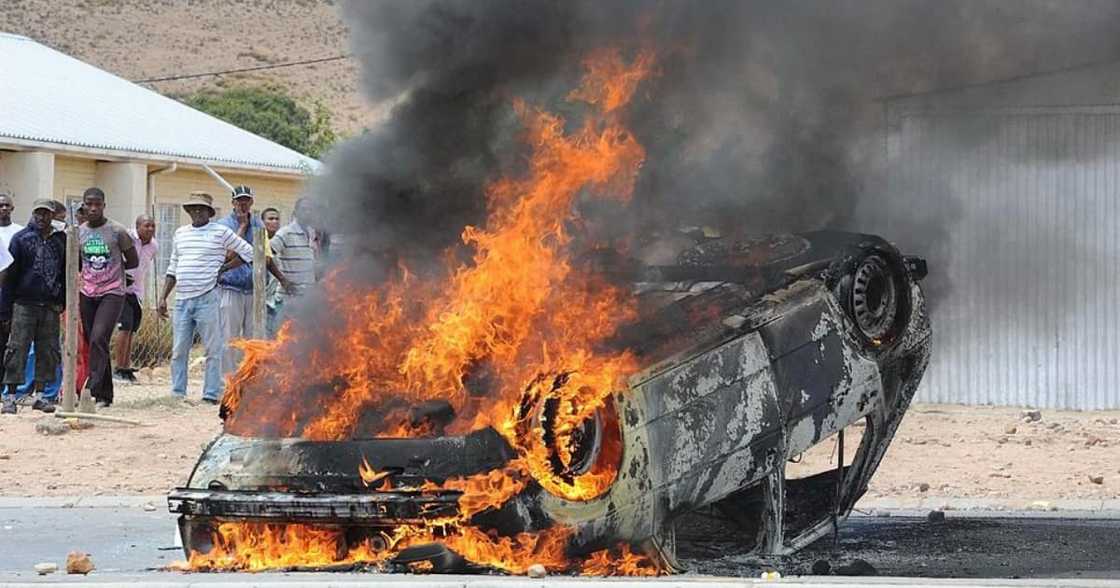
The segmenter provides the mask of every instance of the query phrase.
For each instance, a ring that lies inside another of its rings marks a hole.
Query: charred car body
[[[931,333],[919,281],[925,274],[925,261],[903,255],[881,238],[835,231],[739,239],[712,239],[683,248],[669,264],[643,264],[627,271],[643,306],[639,323],[619,334],[619,343],[636,352],[643,367],[580,434],[580,448],[563,466],[575,473],[600,459],[618,460],[618,475],[603,495],[587,501],[566,500],[533,483],[499,508],[476,514],[472,524],[505,535],[563,525],[574,530],[568,551],[582,554],[621,541],[642,546],[666,567],[675,567],[673,523],[680,515],[702,508],[717,508],[755,536],[755,550],[775,555],[799,549],[836,528],[864,492],[909,404],[929,359]],[[225,521],[297,522],[343,528],[356,537],[377,536],[382,530],[454,514],[458,492],[417,490],[424,484],[499,469],[516,456],[503,437],[490,428],[463,435],[416,439],[358,439],[339,441],[246,438],[223,434],[202,455],[186,487],[174,490],[169,497],[171,511],[178,514],[184,549],[207,552],[215,524]],[[786,461],[859,421],[865,424],[854,461],[809,478],[786,479]],[[391,475],[398,489],[371,490],[358,475],[365,460],[372,469]],[[446,407],[416,407],[417,418],[446,419]],[[439,566],[456,560],[437,551],[424,554]],[[548,431],[548,406],[536,408],[538,422]]]

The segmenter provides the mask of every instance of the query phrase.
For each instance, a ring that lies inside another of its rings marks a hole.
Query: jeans
[[[222,362],[223,374],[227,374],[235,370],[240,364],[241,352],[227,344],[234,339],[253,339],[253,295],[243,293],[225,288],[220,288],[220,304],[223,335],[225,340],[225,348]]]
[[[221,327],[219,289],[215,288],[202,295],[187,299],[176,299],[173,312],[173,346],[171,362],[172,393],[184,397],[187,392],[187,376],[189,355],[195,332],[199,334],[205,350],[205,374],[202,397],[206,399],[219,400],[222,391],[221,368],[224,339]]]
[[[124,295],[110,294],[94,298],[88,297],[83,294],[80,298],[80,313],[84,331],[89,348],[89,375],[86,386],[95,400],[108,404],[112,404],[114,395],[109,345],[113,330],[118,322],[124,305]]]
[[[35,384],[40,389],[53,379],[60,362],[60,311],[59,307],[16,303],[14,305],[10,336],[5,350],[3,383],[9,385],[13,388],[24,383],[24,368],[32,342],[36,347]]]
[[[17,395],[22,396],[33,392],[35,371],[35,349],[33,343],[29,353],[25,371],[25,383],[17,387]],[[42,398],[58,400],[61,387],[62,375],[62,366],[60,365],[56,370],[55,379],[44,386],[41,392]]]

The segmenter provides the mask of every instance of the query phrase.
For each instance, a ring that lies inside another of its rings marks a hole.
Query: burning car
[[[905,256],[881,238],[838,231],[703,240],[675,249],[673,264],[610,262],[604,271],[627,275],[638,302],[637,319],[615,333],[610,344],[631,351],[639,369],[575,425],[558,417],[567,409],[553,392],[563,385],[568,373],[541,373],[518,397],[508,429],[540,450],[538,463],[525,467],[526,452],[495,424],[456,434],[449,431],[457,410],[448,401],[428,400],[408,407],[407,425],[425,436],[354,435],[344,440],[248,437],[227,432],[213,441],[200,458],[186,486],[169,495],[188,556],[234,548],[225,542],[262,540],[218,531],[223,524],[298,525],[331,532],[338,557],[328,561],[355,561],[354,545],[366,546],[369,561],[410,565],[420,561],[441,571],[476,564],[522,572],[526,563],[645,556],[655,570],[675,569],[673,520],[696,509],[715,506],[754,535],[756,551],[775,555],[800,549],[836,528],[865,490],[908,406],[926,366],[930,350],[930,327],[918,281],[926,275],[924,260]],[[786,478],[786,461],[861,421],[865,423],[855,460],[828,472],[802,479]],[[532,535],[528,556],[479,555],[478,549],[513,553]]]
[[[364,565],[440,571],[472,567],[524,573],[537,564],[549,571],[590,574],[652,574],[674,569],[674,523],[683,513],[717,507],[753,534],[758,551],[777,554],[798,548],[836,527],[868,485],[925,369],[931,336],[920,287],[926,266],[875,236],[830,232],[765,236],[696,234],[614,246],[579,215],[580,203],[594,197],[625,203],[634,191],[646,151],[624,124],[626,107],[644,78],[657,74],[653,53],[606,48],[586,56],[582,83],[567,96],[576,123],[516,100],[513,104],[528,152],[509,173],[485,185],[486,222],[466,227],[442,266],[414,274],[405,258],[390,265],[353,256],[318,284],[303,312],[290,317],[274,341],[242,341],[244,358],[223,396],[224,432],[204,451],[186,485],[169,494],[191,569],[265,569]],[[865,423],[858,453],[851,463],[805,479],[786,479],[786,461],[855,422]],[[385,269],[375,282],[357,282],[372,264]]]

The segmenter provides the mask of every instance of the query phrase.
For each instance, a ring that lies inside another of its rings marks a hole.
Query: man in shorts
[[[120,382],[136,383],[135,370],[131,365],[131,351],[134,334],[139,330],[142,319],[142,305],[144,300],[146,284],[149,278],[149,270],[153,268],[159,251],[158,241],[154,238],[156,231],[156,223],[150,216],[143,214],[135,219],[135,228],[129,231],[139,258],[139,266],[125,272],[128,283],[124,304],[118,326],[118,334],[115,341],[114,360],[116,367],[113,374],[113,379]]]

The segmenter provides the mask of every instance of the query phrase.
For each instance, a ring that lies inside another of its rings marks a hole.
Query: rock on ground
[[[76,551],[68,553],[66,564],[66,569],[68,574],[87,574],[96,569],[89,554]]]

